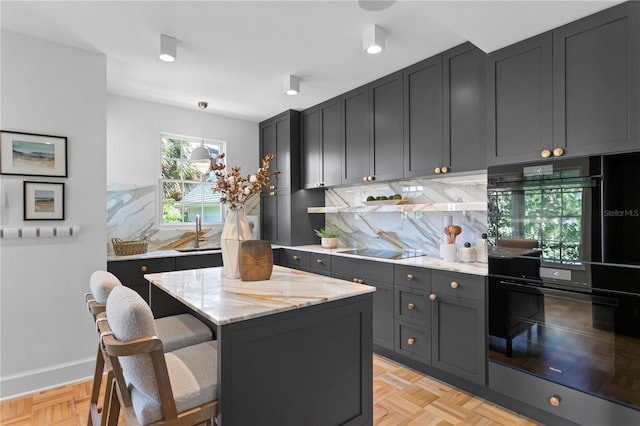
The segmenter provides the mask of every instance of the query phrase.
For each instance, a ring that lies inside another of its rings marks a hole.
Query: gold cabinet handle
[[[358,279],[358,283],[361,284],[365,283],[364,282],[364,280],[362,279]]]
[[[407,341],[408,345],[412,346],[413,344],[414,346],[415,340],[414,338],[413,338],[409,338]]]
[[[407,274],[407,280],[411,281],[412,279],[413,281],[414,276],[411,274]]]
[[[276,189],[275,185],[271,185],[270,184],[269,189],[272,190]]]
[[[324,262],[320,259],[316,259],[316,263],[318,264],[322,264]]]
[[[563,155],[564,154],[564,150],[561,148],[556,148],[553,150],[553,154],[555,157],[559,157]]]
[[[412,303],[408,303],[407,308],[407,309],[412,310],[414,309],[415,305]]]
[[[351,280],[355,283],[358,283],[358,278],[354,278]]]
[[[551,155],[552,154],[550,150],[546,149],[542,151],[540,155],[541,155],[542,158],[549,158]]]
[[[456,289],[457,289],[459,285],[456,281],[452,281],[451,284],[451,288]]]
[[[443,174],[448,172],[448,168],[445,166],[444,165],[441,169],[441,171]]]
[[[143,272],[147,272],[148,269],[147,266],[143,265],[144,266],[141,266],[140,270]]]
[[[557,407],[560,405],[561,401],[561,400],[560,396],[556,395],[554,395],[549,398],[549,402],[553,407]]]
[[[440,174],[441,173],[441,169],[438,167],[437,168],[436,167],[434,171],[436,174]]]
[[[365,182],[368,180],[366,175],[365,177],[364,175],[363,180]]]
[[[431,301],[435,301],[437,297],[436,294],[430,294],[429,298]]]
[[[276,194],[276,192],[274,191],[270,191],[269,194],[269,196],[275,196]]]
[[[293,259],[294,261],[298,261],[300,260],[299,256],[295,255],[294,254]]]

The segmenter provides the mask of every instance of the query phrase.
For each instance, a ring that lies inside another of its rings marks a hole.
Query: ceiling
[[[208,112],[259,122],[287,109],[304,109],[469,40],[484,51],[489,52],[614,5],[620,1],[398,1],[382,11],[367,11],[359,7],[356,0],[324,1],[4,1],[0,3],[1,25],[3,29],[105,54],[107,58],[107,89],[109,93],[197,110],[197,101],[209,101]],[[376,24],[387,30],[386,50],[377,55],[369,55],[362,51],[362,31],[371,24]],[[164,63],[158,59],[161,33],[178,39],[178,53],[175,63]],[[284,94],[282,81],[289,73],[301,78],[301,93],[295,97]]]

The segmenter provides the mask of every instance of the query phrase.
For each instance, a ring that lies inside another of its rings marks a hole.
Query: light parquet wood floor
[[[476,425],[533,426],[537,424],[527,419],[439,382],[382,357],[374,356],[373,364],[374,382],[374,425],[379,426]],[[53,389],[6,401],[0,402],[0,426],[86,426],[92,384],[90,380]],[[121,416],[119,424],[125,426]]]

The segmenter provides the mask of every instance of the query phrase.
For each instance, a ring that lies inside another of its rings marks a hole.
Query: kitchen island
[[[144,275],[150,282],[150,304],[156,316],[189,312],[199,317],[211,326],[218,340],[218,378],[219,424],[224,426],[266,424],[289,425],[372,425],[372,304],[374,287],[321,276],[274,265],[271,280],[251,282],[224,278],[223,268],[207,268]]]

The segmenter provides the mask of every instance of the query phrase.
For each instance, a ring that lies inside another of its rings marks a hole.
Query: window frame
[[[182,164],[187,163],[189,158],[185,158],[185,151],[181,148],[180,152],[181,158],[167,157],[179,162],[180,172],[180,179],[168,179],[163,176],[162,164],[165,159],[163,152],[163,139],[180,140],[182,144],[198,145],[203,144],[211,147],[215,146],[220,148],[219,154],[226,153],[227,146],[227,142],[222,140],[182,135],[166,132],[160,132],[158,140],[158,160],[159,174],[157,192],[158,196],[158,200],[155,207],[157,219],[156,224],[159,229],[174,228],[189,228],[195,225],[195,221],[184,221],[184,208],[181,212],[183,221],[177,222],[164,222],[163,208],[165,203],[164,194],[164,185],[168,182],[173,182],[181,185],[190,184],[195,184],[194,189],[199,185],[215,185],[215,177],[212,173],[208,179],[195,180],[185,179],[182,173]],[[215,225],[221,225],[224,223],[226,214],[223,206],[220,204],[220,222],[203,220],[202,224]],[[200,203],[200,213],[201,217],[205,218],[204,209],[207,205],[212,205],[216,203],[205,203],[204,201]]]

